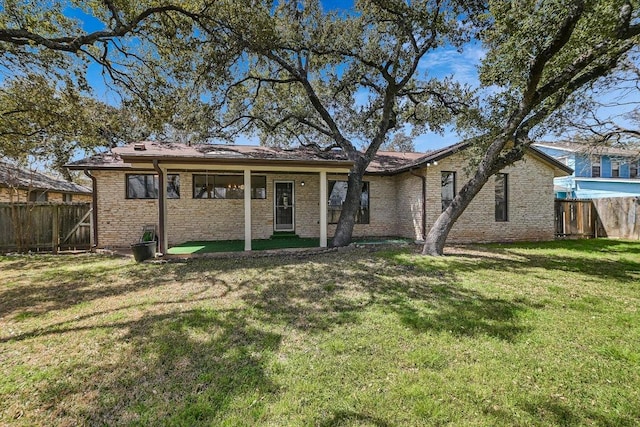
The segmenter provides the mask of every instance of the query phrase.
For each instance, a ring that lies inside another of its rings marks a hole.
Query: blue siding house
[[[543,142],[534,144],[537,149],[571,167],[574,171],[573,175],[554,179],[556,199],[591,199],[617,197],[627,197],[640,196],[640,179],[639,174],[640,166],[639,159],[640,155],[638,151],[607,147],[595,147],[580,143],[564,142]]]

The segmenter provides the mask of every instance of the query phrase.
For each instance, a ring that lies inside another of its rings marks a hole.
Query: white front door
[[[276,181],[274,184],[274,231],[294,231],[295,227],[294,221],[295,215],[294,190],[294,181]]]

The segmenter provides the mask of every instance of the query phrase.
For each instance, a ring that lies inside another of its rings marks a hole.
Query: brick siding
[[[15,190],[4,187],[0,187],[0,203],[19,202],[28,202],[28,195],[26,190]],[[63,193],[48,191],[47,194],[47,202],[63,202]],[[91,202],[92,198],[90,194],[72,194],[72,202]]]

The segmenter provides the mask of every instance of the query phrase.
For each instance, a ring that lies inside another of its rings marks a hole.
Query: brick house
[[[245,250],[251,250],[251,239],[267,239],[278,231],[294,231],[298,236],[319,238],[322,248],[334,233],[346,189],[346,178],[352,164],[339,150],[320,153],[307,149],[279,149],[259,146],[162,144],[154,142],[141,142],[69,164],[69,169],[82,170],[92,177],[95,202],[94,233],[99,247],[125,247],[138,240],[143,226],[156,223],[159,231],[159,250],[164,253],[169,246],[195,240],[245,240]],[[399,236],[420,240],[467,177],[465,172],[467,143],[460,144],[427,153],[379,152],[366,172],[354,236]],[[456,223],[450,234],[449,242],[464,242],[534,240],[549,240],[554,238],[554,215],[553,178],[572,173],[570,168],[535,149],[530,149],[523,160],[509,167],[488,182]]]
[[[78,184],[59,179],[54,178],[48,175],[35,171],[24,169],[8,163],[0,161],[0,203],[47,202],[91,202],[91,189]]]

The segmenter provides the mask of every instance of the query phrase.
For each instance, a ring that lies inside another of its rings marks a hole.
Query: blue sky
[[[421,71],[429,70],[430,75],[436,77],[447,75],[453,75],[457,80],[474,86],[478,85],[477,72],[476,68],[483,55],[482,51],[479,47],[473,46],[461,53],[452,48],[446,48],[438,50],[425,59],[421,65]],[[96,97],[105,102],[112,104],[118,104],[121,100],[116,92],[109,89],[102,73],[102,68],[93,62],[89,67],[87,77]],[[433,133],[428,133],[421,135],[414,140],[416,151],[426,151],[436,149],[459,142],[460,138],[450,126],[443,134]],[[76,9],[67,9],[65,13],[81,21],[85,31],[89,32],[102,29],[103,25],[100,21]],[[323,0],[324,10],[350,10],[353,5],[353,1]],[[236,140],[236,144],[258,144],[257,138],[240,137]]]
[[[456,80],[474,87],[479,87],[477,68],[484,56],[483,48],[476,44],[466,46],[462,53],[451,47],[441,48],[431,53],[422,60],[419,71],[428,71],[430,77],[440,77],[451,75]],[[425,151],[439,148],[459,142],[460,137],[452,127],[448,127],[443,134],[429,133],[421,135],[414,140],[416,151]],[[95,64],[90,64],[88,72],[88,79],[98,98],[108,103],[117,104],[120,100],[117,93],[108,89],[100,67]],[[94,31],[102,28],[102,23],[87,15],[75,10],[67,9],[68,14],[80,20],[86,31]],[[604,100],[609,102],[620,101],[624,102],[636,101],[637,92],[621,94],[623,93],[607,93]],[[334,9],[351,10],[353,1],[323,0],[324,9]],[[618,115],[624,110],[618,106],[600,110],[603,116],[613,116]],[[257,144],[258,140],[241,137],[235,141],[239,144]]]

